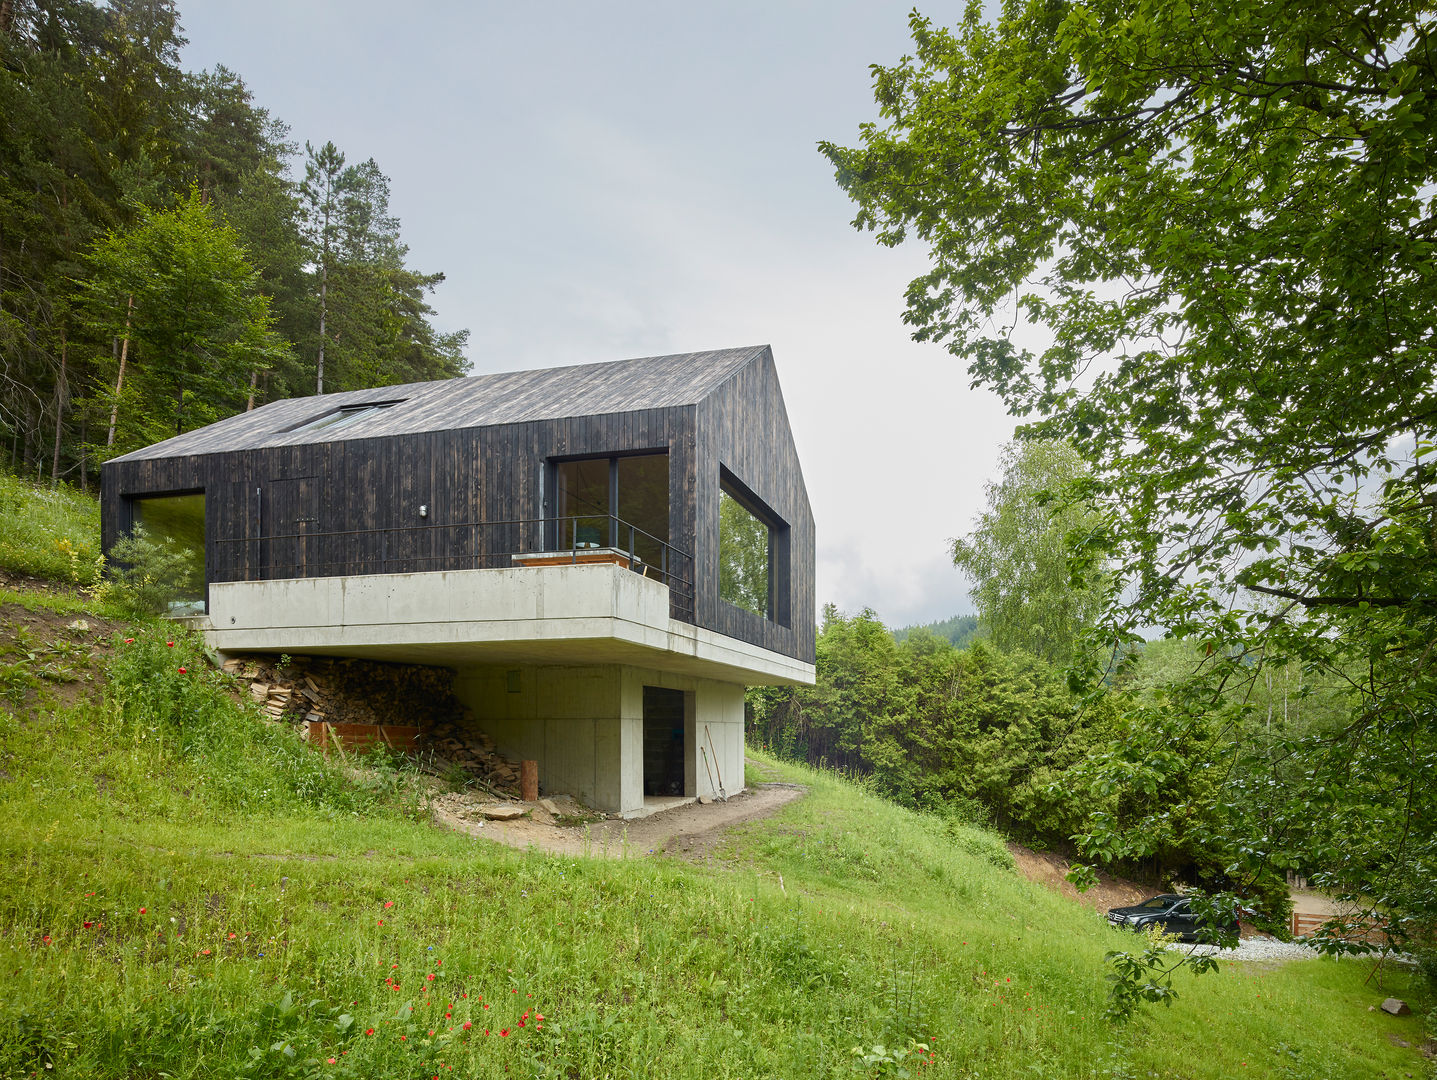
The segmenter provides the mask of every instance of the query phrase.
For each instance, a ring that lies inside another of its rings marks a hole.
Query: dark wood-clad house
[[[541,785],[616,811],[641,812],[646,795],[709,794],[708,763],[741,786],[744,685],[812,682],[814,655],[814,525],[770,350],[761,346],[422,383],[280,401],[112,460],[102,469],[104,547],[138,526],[188,548],[194,561],[193,590],[175,609],[195,615],[218,650],[342,655],[442,664],[457,670],[456,690],[506,754],[539,760]]]

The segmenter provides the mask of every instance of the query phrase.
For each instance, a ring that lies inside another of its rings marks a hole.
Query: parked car
[[[1136,905],[1109,909],[1108,920],[1114,926],[1136,930],[1143,930],[1153,927],[1164,933],[1177,936],[1180,941],[1188,942],[1211,941],[1211,928],[1202,927],[1188,897],[1175,894],[1161,894]],[[1235,935],[1239,932],[1238,923],[1234,919],[1227,926],[1216,929]]]

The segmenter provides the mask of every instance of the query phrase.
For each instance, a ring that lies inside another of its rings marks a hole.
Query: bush
[[[125,599],[136,611],[158,614],[168,611],[174,601],[204,594],[203,567],[199,569],[198,580],[193,555],[170,537],[151,538],[142,527],[136,526],[131,534],[120,539],[113,545],[111,553],[115,568],[114,577]]]

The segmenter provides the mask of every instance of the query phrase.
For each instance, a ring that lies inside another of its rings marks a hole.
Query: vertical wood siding
[[[669,454],[670,544],[692,557],[674,572],[694,583],[695,601],[671,589],[673,617],[810,662],[813,658],[813,526],[771,358],[767,350],[698,406],[678,406],[483,427],[109,462],[102,472],[102,540],[106,550],[131,527],[132,498],[203,490],[206,497],[206,566],[210,581],[254,580],[266,576],[322,576],[509,565],[505,553],[542,548],[544,537],[538,524],[419,529],[415,527],[532,521],[546,517],[545,469],[551,459],[661,450]],[[791,626],[781,626],[717,601],[718,468],[721,461],[791,526]],[[273,542],[263,541],[274,513],[315,518],[304,524],[305,539],[287,543],[300,557],[277,557]]]

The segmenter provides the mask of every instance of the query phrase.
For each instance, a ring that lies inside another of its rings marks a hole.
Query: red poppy
[[[134,638],[128,638],[124,639],[126,644],[130,644],[134,642]]]
[[[139,907],[139,914],[144,915],[147,909],[144,907]]]
[[[384,925],[384,921],[381,919],[379,919],[377,925],[381,927]]]
[[[336,1064],[337,1059],[333,1057],[327,1058],[327,1063],[331,1065]]]
[[[383,908],[387,909],[393,906],[394,902],[392,901],[387,901],[383,904]]]
[[[237,936],[235,932],[231,932],[227,935],[229,940],[234,940]]]
[[[371,1027],[366,1030],[365,1035],[372,1035],[375,1033],[375,1029]]]
[[[167,641],[166,643],[168,647],[173,647],[175,643],[175,642],[171,640],[172,641]]]
[[[403,1035],[402,1035],[398,1037],[400,1041],[407,1041],[407,1036]]]
[[[42,943],[46,945],[50,944],[51,940],[50,935],[44,935],[42,938]]]
[[[468,1031],[472,1026],[472,1022],[467,1021],[462,1024],[462,1029]]]
[[[179,667],[177,671],[181,674],[187,673],[187,669],[184,667]]]
[[[509,1029],[505,1028],[500,1030],[500,1037],[507,1037],[509,1033]]]

